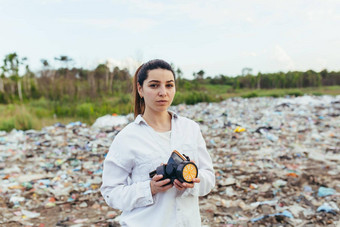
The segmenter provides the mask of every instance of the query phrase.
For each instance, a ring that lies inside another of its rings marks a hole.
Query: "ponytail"
[[[139,114],[143,114],[145,109],[145,107],[144,98],[141,98],[138,92],[138,86],[137,88],[138,79],[138,75],[140,70],[143,66],[143,63],[137,70],[134,76],[133,81],[133,87],[134,105],[134,117],[136,118]],[[140,86],[142,86],[141,84]]]

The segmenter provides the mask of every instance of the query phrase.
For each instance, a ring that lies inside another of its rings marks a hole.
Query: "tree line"
[[[128,70],[115,67],[111,70],[106,64],[99,64],[94,70],[90,70],[81,68],[70,68],[67,66],[72,59],[66,56],[56,57],[55,60],[60,62],[64,65],[57,69],[51,68],[49,63],[46,59],[42,59],[42,69],[37,73],[32,72],[26,62],[27,58],[20,58],[16,53],[12,53],[5,56],[0,74],[0,103],[9,103],[17,101],[22,101],[44,97],[50,100],[56,101],[91,100],[105,96],[131,92],[132,84],[131,76]],[[19,71],[23,67],[25,70],[20,76]]]
[[[61,101],[94,100],[101,97],[114,96],[131,93],[132,89],[132,76],[126,68],[120,69],[119,67],[109,68],[107,64],[99,64],[96,68],[92,70],[80,68],[70,68],[68,64],[74,60],[66,56],[57,57],[53,60],[60,62],[62,66],[57,69],[52,68],[46,59],[41,59],[42,66],[40,71],[36,73],[32,72],[27,62],[27,58],[21,58],[15,53],[10,53],[4,57],[3,62],[0,68],[0,103],[5,103],[22,102],[26,100],[44,98],[55,101]],[[259,73],[256,75],[251,75],[251,69],[247,68],[241,71],[245,74],[241,76],[232,77],[221,74],[213,77],[205,77],[205,72],[202,70],[193,73],[194,79],[190,80],[183,78],[183,74],[181,69],[177,67],[176,71],[177,81],[177,89],[192,89],[197,91],[200,85],[209,84],[216,85],[218,84],[229,85],[234,89],[244,89],[242,88],[255,89],[290,88],[317,87],[322,86],[340,85],[340,72],[329,72],[325,70],[318,72],[311,70],[305,72],[295,71],[271,73]]]
[[[272,89],[295,88],[315,87],[324,86],[329,86],[340,85],[340,71],[336,72],[334,71],[328,72],[326,69],[319,72],[317,72],[310,70],[304,72],[298,71],[281,72],[273,73],[259,73],[256,75],[246,74],[248,75],[234,77],[230,77],[223,75],[216,76],[213,78],[207,78],[207,83],[214,84],[226,84],[231,86],[236,89],[242,88],[255,89]]]

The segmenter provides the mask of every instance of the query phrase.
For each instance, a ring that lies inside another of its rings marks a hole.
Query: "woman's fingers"
[[[194,178],[192,183],[183,183],[183,186],[186,188],[193,188],[195,183],[200,183],[200,179],[198,178]]]
[[[194,178],[192,183],[183,182],[185,183],[183,183],[176,179],[174,180],[173,184],[170,183],[170,179],[166,179],[162,180],[163,179],[163,175],[156,175],[152,178],[151,185],[151,190],[153,195],[159,192],[163,192],[169,189],[173,186],[175,186],[175,188],[181,191],[187,188],[193,188],[195,184],[196,183],[200,183],[200,178]]]
[[[195,183],[200,183],[200,178],[194,178],[193,181]]]
[[[170,183],[170,179],[168,179],[160,180],[164,177],[161,175],[155,175],[150,182],[151,191],[152,195],[159,193],[157,192],[162,192],[167,190],[171,188],[174,185],[170,184],[168,185],[166,184]]]
[[[186,188],[193,188],[195,183],[200,183],[200,179],[198,178],[194,178],[192,183],[185,183],[187,182],[182,183],[178,180],[177,179],[174,181],[174,185],[178,190],[182,190]]]
[[[168,184],[170,185],[162,186],[160,187],[160,191],[164,192],[165,191],[166,191],[174,186],[172,184]]]
[[[164,180],[163,180],[156,182],[157,186],[160,186],[161,187],[169,183],[170,181],[170,179],[166,179]]]
[[[181,182],[176,179],[174,182],[174,186],[179,190],[181,190],[185,189],[181,183]]]
[[[183,183],[183,186],[186,188],[193,188],[194,186],[194,184],[192,183]]]
[[[156,175],[151,179],[157,182],[158,181],[162,179],[163,177],[163,175]]]
[[[194,186],[194,184],[192,183],[182,183],[178,180],[176,179],[174,182],[175,187],[179,190],[184,190],[186,188],[193,188]]]
[[[163,175],[156,175],[151,179],[157,183],[154,183],[158,186],[162,186],[169,183],[170,181],[170,179],[167,179],[161,180],[163,177]]]

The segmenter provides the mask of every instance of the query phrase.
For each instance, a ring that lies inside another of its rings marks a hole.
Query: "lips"
[[[157,103],[161,104],[165,104],[169,101],[165,100],[160,100],[155,102],[157,102]]]

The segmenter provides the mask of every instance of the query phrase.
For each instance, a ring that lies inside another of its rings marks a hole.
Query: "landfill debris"
[[[216,186],[209,195],[201,197],[199,201],[203,226],[339,226],[340,186],[340,96],[304,96],[300,97],[269,98],[271,97],[246,99],[238,98],[231,98],[219,103],[202,103],[194,105],[182,104],[169,108],[182,116],[198,121],[214,165],[216,180]],[[108,207],[100,193],[102,169],[103,161],[114,138],[125,125],[133,120],[133,114],[125,116],[114,116],[108,115],[98,119],[91,127],[79,121],[64,125],[59,123],[44,128],[40,131],[32,130],[23,131],[13,130],[9,132],[0,131],[0,226],[119,226],[120,211]]]
[[[318,191],[318,195],[319,197],[323,197],[333,195],[337,192],[333,189],[332,188],[320,187]]]
[[[262,217],[255,218],[250,221],[255,222],[256,222],[265,218],[269,217],[282,216],[290,218],[293,218],[292,214],[288,211],[284,210],[286,211],[284,211],[281,213],[272,214],[266,215],[260,216]]]
[[[337,212],[339,212],[339,208],[337,206],[333,201],[332,205],[333,205],[332,207],[331,204],[330,204],[326,202],[324,204],[317,208],[317,212],[324,212],[331,213],[335,215],[337,215]]]
[[[29,211],[23,210],[21,211],[25,218],[36,218],[40,216],[40,213],[31,212]]]
[[[239,126],[237,126],[234,131],[235,132],[239,132],[237,133],[241,132],[244,132],[246,129]]]
[[[107,128],[111,128],[111,129],[120,125],[127,125],[125,124],[129,123],[129,117],[116,115],[106,115],[102,117],[100,117],[97,119],[96,120],[92,126],[92,128],[102,128],[100,129]],[[132,117],[131,115],[130,117]]]

